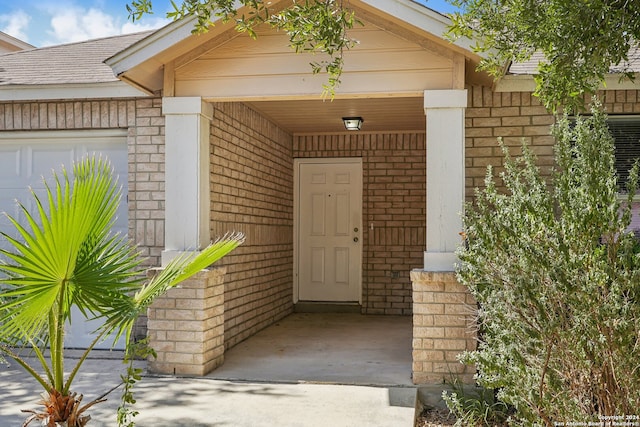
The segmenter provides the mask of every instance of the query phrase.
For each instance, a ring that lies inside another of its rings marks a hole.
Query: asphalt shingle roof
[[[532,56],[529,61],[517,63],[518,62],[514,62],[509,66],[508,74],[519,75],[532,75],[537,74],[537,67],[538,63],[544,61],[545,57],[541,52],[535,52]],[[640,47],[635,47],[630,50],[628,55],[629,59],[628,63],[611,67],[611,72],[616,73],[622,72],[626,70],[629,70],[633,72],[640,72]]]
[[[110,67],[104,64],[105,60],[152,33],[151,31],[109,37],[80,42],[9,53],[0,55],[0,85],[49,85],[64,84],[105,83],[118,81]]]

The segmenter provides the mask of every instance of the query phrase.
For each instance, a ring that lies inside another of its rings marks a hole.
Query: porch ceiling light
[[[345,128],[350,131],[356,131],[361,129],[362,124],[364,121],[362,117],[344,117],[342,118]]]

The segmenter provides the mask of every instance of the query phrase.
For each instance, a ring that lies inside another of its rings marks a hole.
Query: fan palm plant
[[[33,413],[25,422],[25,426],[35,419],[47,427],[84,427],[91,418],[84,412],[101,399],[82,405],[82,396],[72,391],[73,381],[83,362],[97,343],[108,337],[116,342],[122,335],[126,338],[127,348],[131,348],[129,341],[135,320],[161,294],[221,258],[243,242],[243,234],[229,235],[215,242],[198,254],[173,260],[161,273],[146,281],[139,252],[126,237],[111,232],[120,198],[120,192],[112,176],[112,168],[107,161],[93,157],[73,164],[73,178],[63,169],[61,174],[54,174],[52,185],[46,184],[45,196],[41,199],[32,191],[35,207],[33,214],[22,204],[20,208],[26,219],[24,225],[9,216],[16,233],[2,232],[12,250],[0,250],[5,259],[0,266],[0,352],[19,363],[43,388],[43,412],[29,411]],[[74,305],[86,318],[97,318],[103,320],[94,340],[67,375],[64,368],[64,327],[73,321],[85,321],[71,317]],[[25,358],[20,349],[28,348],[36,358]]]

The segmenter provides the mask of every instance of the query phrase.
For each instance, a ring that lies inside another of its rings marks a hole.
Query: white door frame
[[[299,173],[300,165],[305,164],[320,164],[324,163],[331,164],[359,163],[362,171],[362,157],[342,157],[340,158],[298,158],[294,159],[294,192],[293,197],[294,201],[293,248],[293,301],[295,305],[299,300],[299,224],[300,204],[299,189],[300,191]],[[359,293],[358,302],[362,305],[362,260],[358,273],[358,281]],[[363,243],[357,246],[362,254]],[[360,201],[362,207],[362,197]],[[364,243],[364,239],[360,240]]]

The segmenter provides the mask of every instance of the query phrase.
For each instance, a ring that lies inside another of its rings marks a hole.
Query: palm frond
[[[42,199],[32,192],[36,207],[34,214],[21,205],[20,210],[26,219],[24,227],[14,218],[8,217],[19,237],[13,238],[4,233],[13,249],[1,251],[9,261],[0,267],[0,272],[3,276],[3,294],[8,300],[0,312],[0,337],[18,334],[26,338],[36,336],[46,331],[49,313],[56,311],[62,323],[70,318],[71,306],[76,305],[84,312],[99,314],[110,305],[109,299],[120,299],[139,284],[138,269],[140,262],[137,251],[122,237],[112,236],[110,231],[114,221],[120,194],[112,178],[112,170],[108,162],[94,157],[74,164],[72,182],[66,170],[53,176],[52,184],[45,183],[46,194]]]
[[[12,249],[0,249],[6,261],[0,264],[0,351],[15,359],[43,386],[49,395],[52,410],[61,407],[72,407],[78,416],[97,401],[80,407],[81,398],[70,392],[71,385],[82,363],[98,341],[114,333],[114,343],[124,334],[129,342],[134,322],[158,296],[225,256],[244,241],[244,235],[237,233],[224,236],[197,254],[177,258],[143,286],[144,269],[138,249],[126,237],[111,233],[121,195],[112,178],[112,169],[107,161],[93,157],[74,164],[72,179],[65,169],[45,183],[45,194],[40,197],[32,191],[35,208],[32,213],[23,204],[18,207],[26,220],[22,223],[7,214],[13,232],[0,232]],[[77,307],[86,318],[102,318],[104,324],[95,331],[96,336],[65,381],[63,336],[66,325],[71,319],[72,307]],[[15,344],[31,345],[46,374],[41,375],[10,349]],[[42,349],[49,347],[50,361],[46,360]],[[35,412],[27,423],[41,415]]]
[[[119,300],[106,315],[107,320],[104,326],[107,335],[115,332],[115,341],[121,336],[129,337],[135,321],[140,314],[145,313],[147,309],[156,298],[165,293],[171,288],[211,265],[232,251],[238,246],[244,242],[245,237],[243,233],[237,233],[228,234],[217,240],[199,253],[185,254],[174,259],[157,274],[130,299]]]

